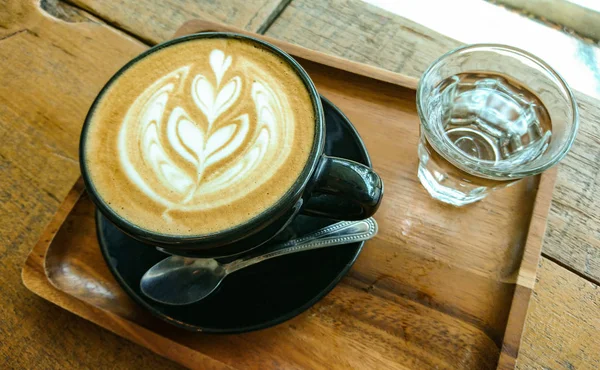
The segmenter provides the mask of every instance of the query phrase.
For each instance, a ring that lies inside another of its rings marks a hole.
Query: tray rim
[[[147,348],[160,355],[169,358],[186,366],[197,366],[201,364],[208,368],[218,368],[233,369],[229,365],[154,332],[126,319],[82,301],[62,291],[53,285],[46,275],[45,271],[39,271],[39,266],[44,266],[48,248],[64,222],[85,191],[82,178],[80,176],[30,252],[21,271],[21,275],[24,286],[37,295],[65,309],[98,325]],[[521,339],[527,316],[527,312],[534,286],[546,228],[547,220],[558,171],[555,167],[541,174],[529,224],[523,255],[519,266],[505,332],[499,354],[497,369],[514,369],[516,365]],[[330,67],[413,90],[416,90],[419,79],[369,65],[352,61],[266,36],[243,30],[216,22],[196,19],[185,22],[176,32],[174,38],[188,34],[209,31],[235,32],[255,37],[273,44],[291,55]],[[104,316],[110,316],[114,323],[109,325],[97,318],[99,313]],[[187,352],[187,356],[176,356],[183,351]],[[153,337],[153,342],[144,339],[145,337]],[[143,331],[144,337],[135,334]],[[160,348],[155,343],[164,343]]]

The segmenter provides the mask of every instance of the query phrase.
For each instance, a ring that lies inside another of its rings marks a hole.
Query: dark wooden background
[[[85,114],[97,92],[118,68],[150,45],[168,39],[184,21],[194,18],[215,20],[318,50],[416,77],[438,56],[460,43],[408,20],[356,0],[235,0],[224,2],[212,0],[113,0],[0,0],[0,368],[168,368],[177,366],[145,349],[120,338],[33,295],[20,282],[20,270],[27,254],[79,175],[77,156],[78,137]],[[585,118],[574,148],[560,167],[536,286],[529,312],[518,364],[519,369],[600,369],[600,200],[597,196],[600,189],[600,102],[578,93],[581,116]],[[68,23],[77,25],[75,33]]]

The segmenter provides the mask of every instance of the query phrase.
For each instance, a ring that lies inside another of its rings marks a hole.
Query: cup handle
[[[301,212],[306,215],[324,217],[340,220],[358,220],[365,219],[373,215],[379,207],[383,193],[383,183],[380,177],[369,167],[350,160],[323,155],[313,176],[313,183],[310,196],[303,206]]]

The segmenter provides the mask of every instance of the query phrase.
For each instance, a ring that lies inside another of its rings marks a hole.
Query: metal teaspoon
[[[272,248],[264,254],[241,258],[228,263],[220,263],[214,258],[192,258],[176,256],[170,256],[159,262],[149,269],[143,276],[140,282],[141,291],[149,298],[158,302],[171,305],[187,305],[201,300],[212,294],[228,274],[269,259],[299,252],[350,243],[371,239],[376,235],[378,228],[376,221],[372,218],[358,221],[344,221],[336,223],[303,236],[286,242]]]

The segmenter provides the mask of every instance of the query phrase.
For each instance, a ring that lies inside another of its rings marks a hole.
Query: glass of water
[[[463,46],[442,56],[427,69],[420,80],[417,91],[417,106],[420,119],[419,167],[418,176],[422,184],[435,199],[457,206],[461,206],[481,200],[493,190],[505,187],[525,177],[538,174],[558,163],[567,153],[574,141],[578,126],[578,111],[574,96],[564,80],[547,64],[529,53],[509,46],[488,44]]]

